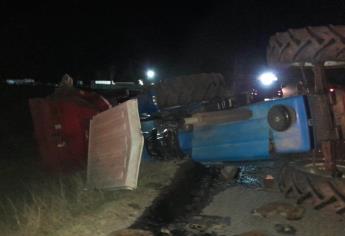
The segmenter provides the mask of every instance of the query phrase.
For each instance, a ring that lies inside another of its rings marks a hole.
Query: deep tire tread
[[[337,201],[337,199],[333,196],[331,196],[327,198],[322,201],[321,201],[314,205],[314,209],[318,210],[323,208],[330,204],[331,204]]]
[[[322,201],[325,198],[323,194],[318,191],[320,190],[317,190],[310,179],[310,178],[307,177],[307,183],[310,190],[314,197],[315,196],[318,200]]]
[[[345,180],[340,178],[336,178],[326,177],[316,175],[305,172],[300,168],[297,167],[301,164],[292,163],[294,164],[289,164],[284,167],[281,172],[278,185],[280,189],[284,194],[287,199],[292,197],[296,199],[296,204],[303,204],[306,202],[311,202],[314,209],[319,210],[324,208],[328,208],[333,209],[336,213],[341,214],[345,214]]]
[[[277,65],[284,65],[298,62],[302,63],[306,62],[315,63],[322,63],[326,61],[345,61],[345,26],[341,25],[336,26],[330,25],[329,26],[313,27],[308,27],[300,29],[291,29],[286,32],[277,33],[273,36],[270,39],[269,45],[267,49],[267,57],[268,63],[274,66]]]

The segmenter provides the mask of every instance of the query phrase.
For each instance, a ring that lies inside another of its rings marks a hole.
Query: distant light
[[[329,90],[332,94],[335,90],[334,88],[330,88]]]
[[[30,78],[26,78],[22,79],[6,79],[6,83],[9,85],[31,85],[35,84],[35,80]]]
[[[110,81],[106,80],[97,80],[96,79],[95,84],[110,85],[112,84],[112,81],[108,80]]]
[[[152,82],[151,85],[155,85],[156,84]]]
[[[258,91],[256,89],[252,89],[250,93],[252,96],[257,96],[258,95]]]
[[[139,85],[143,86],[144,84],[143,80],[139,79],[138,81]]]
[[[261,83],[261,84],[265,86],[269,86],[271,85],[278,80],[277,76],[272,72],[264,72],[266,73],[262,73],[258,78],[258,79]]]
[[[264,98],[264,101],[270,101],[272,99],[268,98]]]
[[[158,105],[157,99],[156,96],[153,95],[152,98],[153,103],[156,105]]]
[[[7,84],[12,85],[16,84],[15,80],[9,79],[7,79],[6,82]]]
[[[150,69],[146,71],[146,73],[147,79],[151,80],[155,78],[156,74],[154,70]]]

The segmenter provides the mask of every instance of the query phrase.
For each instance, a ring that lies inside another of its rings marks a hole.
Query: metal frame
[[[320,116],[316,119],[313,119],[313,127],[315,138],[315,148],[321,148],[324,157],[325,165],[326,170],[333,173],[337,173],[336,162],[337,158],[336,145],[340,139],[339,135],[339,131],[334,119],[334,113],[333,115],[332,105],[337,102],[332,99],[328,90],[329,88],[328,83],[325,72],[325,68],[324,64],[316,64],[313,66],[314,80],[314,86],[312,96],[317,96],[321,102],[313,105],[318,107],[319,112],[311,115],[314,116]],[[311,106],[311,111],[313,108]]]

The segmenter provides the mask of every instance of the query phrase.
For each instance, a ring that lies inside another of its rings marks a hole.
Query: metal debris
[[[225,181],[230,181],[234,179],[239,172],[239,168],[235,166],[226,166],[222,168],[220,172],[221,176],[223,177]]]
[[[225,228],[226,226],[230,226],[231,222],[231,221],[230,217],[225,217],[205,215],[198,215],[192,217],[186,221],[181,221],[176,223],[169,226],[169,230],[173,233],[174,236],[178,231],[178,233],[183,232],[183,235],[216,235],[215,231],[224,231],[225,234]]]
[[[152,232],[144,230],[136,229],[125,229],[121,230],[115,231],[107,235],[110,236],[154,236],[154,234]]]
[[[266,175],[264,179],[263,178],[264,187],[267,188],[273,188],[274,186],[275,180],[274,182],[274,177],[271,175]]]
[[[243,233],[236,235],[233,236],[267,236],[267,234],[261,231],[256,230],[252,230],[254,231],[251,231]]]
[[[283,234],[294,235],[296,233],[296,229],[292,226],[287,224],[276,224],[274,227],[276,231],[277,232]]]
[[[296,206],[292,204],[283,202],[272,202],[264,205],[254,210],[253,209],[253,214],[259,216],[266,218],[273,216],[279,215],[289,220],[297,220],[301,219],[304,215],[305,210],[304,208],[300,206]]]

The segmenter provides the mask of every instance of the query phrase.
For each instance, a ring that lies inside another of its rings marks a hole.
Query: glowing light
[[[277,76],[272,72],[264,72],[266,73],[262,73],[258,78],[258,79],[261,83],[261,84],[265,86],[269,86],[271,85],[278,80]]]
[[[112,83],[112,81],[104,80],[97,80],[96,79],[95,84],[107,85],[111,85]]]
[[[330,88],[329,90],[332,94],[335,90],[334,88]]]
[[[155,78],[156,74],[154,70],[150,69],[146,71],[146,73],[147,79],[151,80]]]
[[[139,79],[138,81],[139,85],[143,86],[144,84],[143,80]]]

